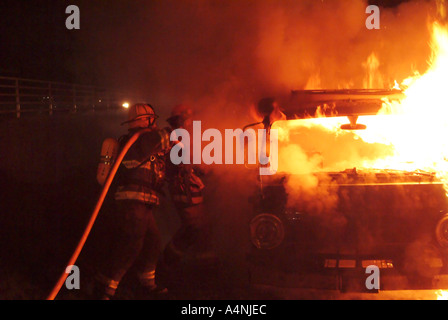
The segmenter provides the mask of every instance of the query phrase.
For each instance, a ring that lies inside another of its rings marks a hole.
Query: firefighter
[[[165,177],[165,155],[170,146],[168,129],[159,130],[156,126],[157,117],[152,106],[148,104],[135,104],[129,108],[127,121],[122,124],[128,124],[128,133],[119,139],[119,144],[122,148],[130,137],[139,130],[149,128],[153,130],[142,134],[125,155],[115,178],[115,191],[114,196],[116,207],[114,224],[116,228],[113,233],[112,251],[105,257],[104,266],[96,278],[96,284],[94,288],[94,299],[102,299],[107,300],[113,297],[118,286],[123,277],[138,258],[138,266],[137,271],[140,284],[139,293],[149,295],[158,290],[155,281],[155,267],[160,254],[161,238],[153,213],[158,204]]]
[[[209,218],[206,214],[203,195],[204,185],[201,177],[205,174],[199,167],[183,163],[176,165],[172,163],[168,153],[166,159],[166,175],[169,193],[181,221],[180,227],[166,246],[158,266],[158,277],[162,278],[169,281],[174,280],[173,274],[173,269],[179,266],[188,259],[199,259],[207,257],[214,257],[211,252],[210,237]],[[171,115],[167,120],[170,125],[172,130],[179,129],[185,129],[191,133],[193,112],[191,108],[185,105],[178,105],[173,108]]]

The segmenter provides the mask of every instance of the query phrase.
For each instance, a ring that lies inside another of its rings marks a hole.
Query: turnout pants
[[[97,279],[103,286],[106,296],[113,296],[120,281],[134,263],[138,260],[138,276],[142,285],[149,287],[155,287],[155,270],[161,247],[161,237],[153,213],[153,209],[151,206],[135,200],[122,200],[116,201],[117,207],[116,218],[112,249],[107,258],[104,269]]]

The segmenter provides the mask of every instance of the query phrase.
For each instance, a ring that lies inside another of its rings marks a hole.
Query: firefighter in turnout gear
[[[129,126],[128,133],[119,139],[119,148],[123,147],[133,134],[139,130],[150,128],[153,129],[142,134],[125,155],[116,176],[114,181],[115,187],[114,197],[116,206],[115,218],[116,230],[113,235],[113,249],[106,257],[105,266],[97,276],[94,294],[94,299],[109,299],[113,297],[118,286],[123,277],[134,263],[138,260],[138,276],[140,283],[140,289],[149,293],[156,290],[155,279],[155,272],[156,264],[160,254],[161,238],[153,213],[158,204],[165,177],[165,155],[170,145],[169,137],[170,129],[158,129],[155,122],[157,117],[152,106],[148,104],[135,104],[129,108],[128,119],[125,123]]]
[[[210,234],[209,222],[205,210],[203,195],[204,187],[201,177],[203,173],[199,168],[189,164],[180,164],[176,165],[171,162],[169,152],[166,158],[166,177],[168,184],[168,189],[172,200],[181,221],[180,227],[169,242],[166,247],[163,253],[157,269],[158,279],[162,279],[163,284],[168,286],[170,281],[175,281],[176,275],[182,277],[174,270],[179,267],[182,270],[181,264],[188,259],[201,259],[207,256],[212,256],[210,252]],[[173,108],[171,116],[167,121],[170,125],[172,130],[179,129],[184,129],[192,133],[192,120],[193,114],[192,109],[184,105],[178,105]]]
[[[174,165],[171,161],[168,154],[167,161],[167,177],[169,189],[172,199],[176,207],[181,214],[181,218],[185,214],[190,217],[189,210],[184,212],[186,208],[190,208],[196,205],[202,208],[203,198],[202,192],[204,185],[199,177],[202,173],[199,167],[193,166],[194,165],[182,164]],[[170,125],[172,130],[178,129],[184,129],[192,133],[192,120],[193,114],[192,109],[184,105],[178,105],[173,108],[171,115],[172,116],[166,120]]]

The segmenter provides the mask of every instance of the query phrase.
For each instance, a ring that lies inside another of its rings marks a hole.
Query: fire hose
[[[120,165],[125,155],[138,138],[144,133],[151,131],[153,129],[144,129],[135,133],[127,142],[119,154],[106,180],[94,209],[86,227],[83,234],[70,259],[64,271],[48,296],[46,300],[54,300],[60,290],[72,268],[80,254],[85,243],[89,235],[108,192],[111,184]]]

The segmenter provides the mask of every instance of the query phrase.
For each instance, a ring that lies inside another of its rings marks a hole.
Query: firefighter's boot
[[[110,279],[105,276],[101,274],[97,276],[96,277],[94,283],[93,290],[92,288],[91,300],[111,300],[114,296],[118,286],[119,282],[112,279]]]
[[[160,285],[156,284],[155,278],[155,274],[156,274],[155,270],[152,270],[139,274],[139,279],[140,285],[136,293],[136,298],[143,300],[158,300],[167,298],[168,291],[165,287]]]

